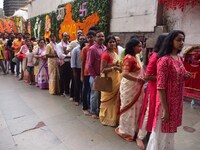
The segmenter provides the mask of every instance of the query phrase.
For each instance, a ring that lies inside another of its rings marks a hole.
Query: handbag
[[[106,73],[104,77],[100,75],[101,76],[96,76],[94,80],[93,89],[98,91],[111,92],[112,92],[112,78],[111,77],[107,77]]]
[[[33,61],[34,66],[38,66],[39,64],[39,58],[35,58],[34,56]]]

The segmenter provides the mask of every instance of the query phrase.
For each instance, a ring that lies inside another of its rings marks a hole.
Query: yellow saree
[[[59,62],[57,57],[53,57],[55,58],[48,58],[48,65],[49,81],[49,93],[53,95],[60,94],[59,82],[60,78],[59,73]],[[50,43],[50,45],[49,43],[46,47],[46,55],[49,54],[53,54],[57,53],[55,51],[54,45]]]
[[[112,78],[112,92],[101,92],[101,99],[100,112],[99,116],[100,120],[103,125],[114,126],[115,126],[118,124],[119,114],[119,104],[120,100],[119,95],[119,89],[121,78],[121,73],[118,71],[117,71],[114,70],[108,73],[107,72],[107,76]],[[108,64],[111,65],[111,66],[119,62],[117,54],[115,52],[114,56],[110,56],[113,58],[113,62]]]

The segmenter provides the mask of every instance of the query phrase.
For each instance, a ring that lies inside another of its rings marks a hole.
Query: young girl
[[[30,82],[30,85],[33,85],[34,83],[33,77],[34,75],[34,64],[33,60],[34,56],[33,49],[33,45],[32,44],[28,44],[27,46],[29,51],[26,53],[27,65],[26,63],[28,74],[28,78]]]

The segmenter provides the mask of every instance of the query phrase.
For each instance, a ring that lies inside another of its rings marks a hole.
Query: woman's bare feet
[[[137,146],[139,149],[144,150],[145,148],[145,146],[142,140],[138,138],[136,140]]]

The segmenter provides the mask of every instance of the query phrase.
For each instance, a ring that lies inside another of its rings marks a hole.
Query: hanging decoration
[[[27,31],[31,36],[31,24],[30,19],[27,24]]]
[[[11,31],[11,32],[16,34],[18,31],[16,25],[14,21],[10,19],[6,19],[6,20],[8,23],[10,27]]]
[[[25,33],[26,32],[25,19],[24,21],[23,17],[16,17],[14,18],[17,29],[19,33]]]
[[[34,25],[34,30],[33,28],[34,32],[34,37],[37,39],[39,39],[40,35],[41,25],[41,21],[39,17],[38,18],[37,16],[36,21]]]
[[[44,36],[45,40],[47,37],[48,39],[51,33],[51,19],[49,15],[46,15],[45,20],[45,32]]]
[[[7,21],[5,20],[7,19],[0,19],[2,21],[5,34],[6,33],[11,33],[11,30],[9,25]]]
[[[0,32],[3,33],[4,33],[4,30],[3,23],[0,19]]]
[[[163,4],[165,9],[166,10],[171,9],[175,10],[176,9],[181,9],[183,11],[186,6],[191,5],[189,6],[194,7],[199,4],[200,4],[200,0],[159,0],[159,3]]]

